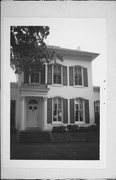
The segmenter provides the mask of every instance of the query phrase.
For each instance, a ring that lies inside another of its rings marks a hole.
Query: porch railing
[[[46,89],[47,88],[47,84],[33,83],[22,83],[21,86],[21,88],[37,88]]]

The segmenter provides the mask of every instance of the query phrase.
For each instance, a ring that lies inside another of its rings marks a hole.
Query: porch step
[[[36,130],[37,131],[31,131],[33,130],[29,131],[24,131],[20,132],[20,136],[19,141],[22,143],[47,143],[51,142],[50,135],[49,137],[49,132],[40,132]]]

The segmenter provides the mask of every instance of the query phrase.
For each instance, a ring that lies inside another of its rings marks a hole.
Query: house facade
[[[95,53],[87,52],[79,50],[74,50],[66,49],[58,47],[52,47],[51,45],[50,49],[55,51],[63,56],[63,61],[57,60],[57,62],[49,64],[45,63],[41,72],[36,70],[35,72],[30,69],[25,69],[24,73],[18,74],[17,77],[17,83],[11,83],[11,126],[19,130],[36,129],[44,131],[48,130],[51,131],[54,126],[62,126],[60,125],[66,126],[70,124],[76,124],[79,126],[87,126],[95,123],[94,108],[94,95],[92,79],[92,66],[91,62],[100,54]],[[31,67],[36,69],[38,67]]]

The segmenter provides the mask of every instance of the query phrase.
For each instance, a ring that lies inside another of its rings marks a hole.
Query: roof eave
[[[87,52],[88,51],[74,50],[70,49],[62,48],[55,46],[57,47],[53,46],[48,46],[48,49],[58,51],[56,52],[63,54],[61,55],[65,54],[63,55],[67,55],[71,54],[69,55],[80,56],[87,57],[91,60],[89,61],[92,61],[97,57],[99,56],[99,53]]]

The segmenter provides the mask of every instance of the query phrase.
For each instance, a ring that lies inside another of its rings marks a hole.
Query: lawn
[[[99,160],[99,143],[97,142],[92,142],[94,143],[88,142],[71,142],[69,143],[30,143],[15,143],[11,144],[11,159],[26,159],[43,160]]]

